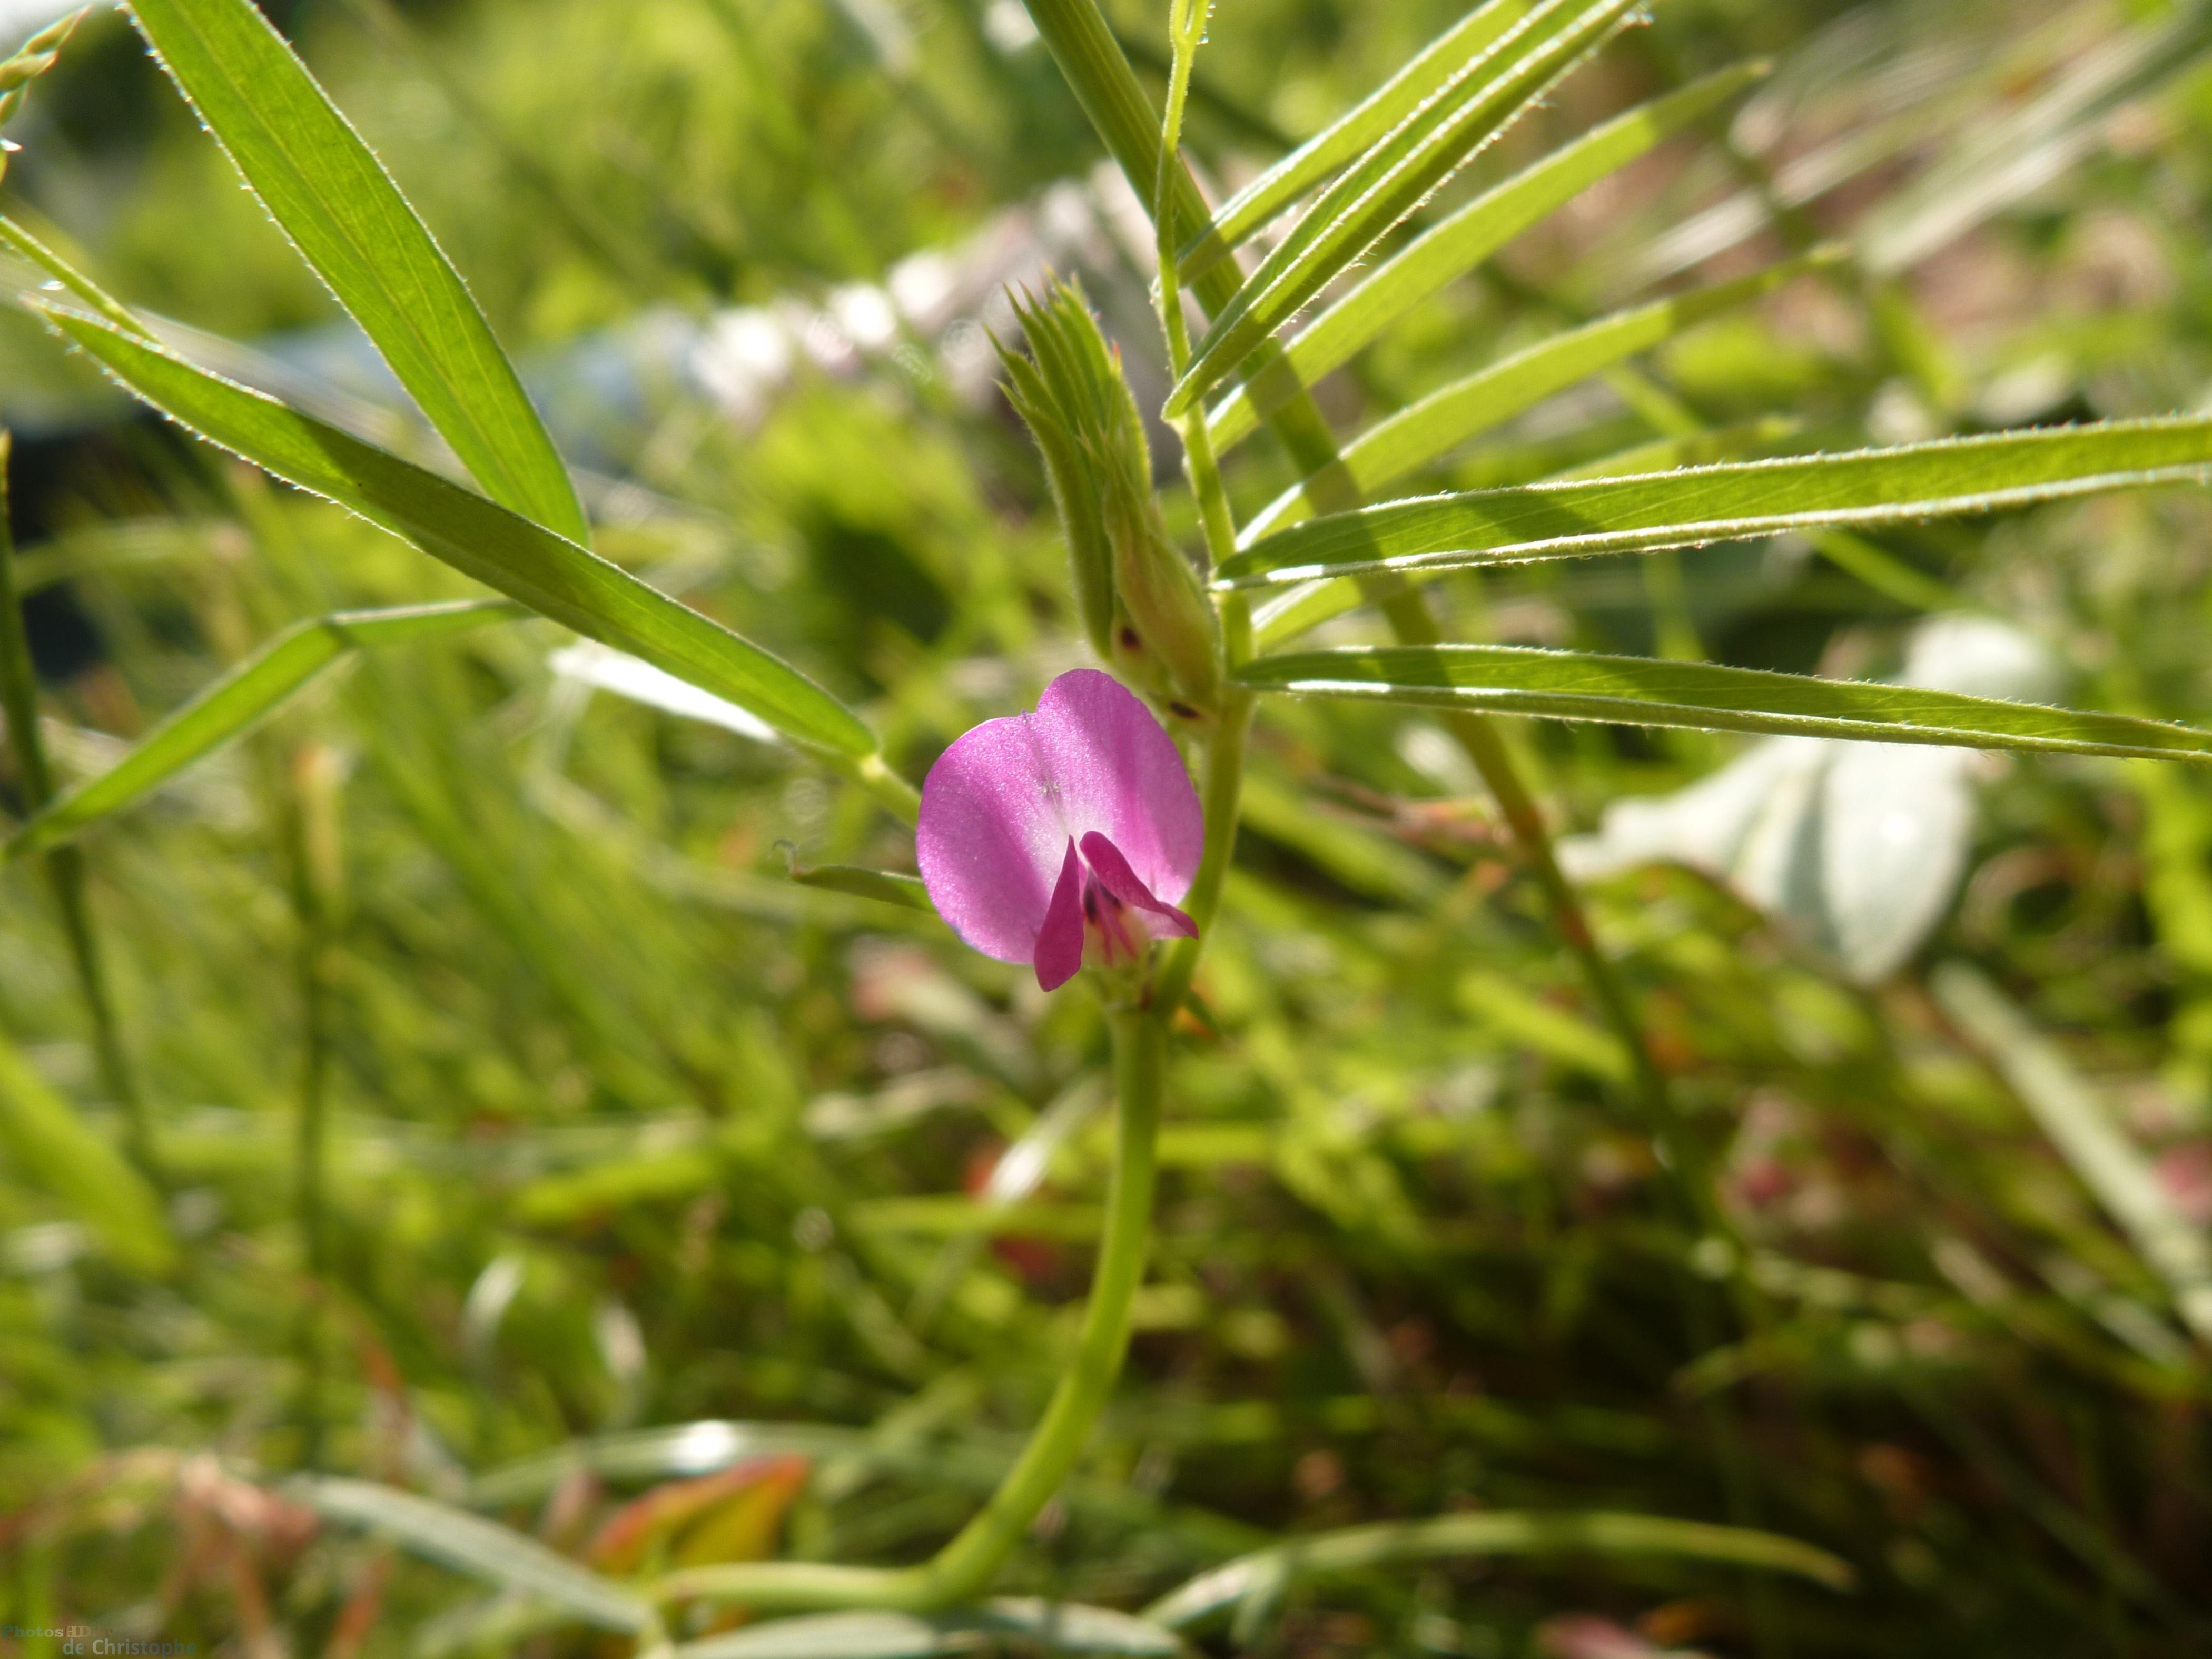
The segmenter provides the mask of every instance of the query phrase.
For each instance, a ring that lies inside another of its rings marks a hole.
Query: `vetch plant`
[[[1162,412],[1178,434],[1203,544],[1175,544],[1122,362],[1073,285],[1019,301],[1025,349],[1002,349],[1008,396],[1037,443],[1071,554],[1070,607],[1098,660],[951,742],[916,791],[871,723],[774,653],[599,556],[574,483],[468,290],[391,179],[249,0],[136,0],[138,27],[264,204],[380,352],[475,483],[472,488],[212,372],[11,221],[0,234],[61,284],[24,302],[131,393],[209,441],[354,513],[504,597],[310,619],[156,727],[106,780],[32,804],[4,853],[64,855],[77,836],[245,731],[344,654],[534,614],[734,706],[910,825],[927,896],[961,939],[1058,991],[1091,967],[1111,1043],[1115,1160],[1081,1327],[1043,1416],[977,1513],[922,1562],[751,1561],[686,1565],[623,1586],[483,1521],[446,1527],[430,1504],[328,1478],[300,1485],[302,1501],[664,1650],[675,1608],[842,1609],[833,1636],[854,1646],[1038,1631],[1034,1608],[982,1601],[1082,1456],[1121,1370],[1147,1263],[1171,1034],[1224,904],[1255,710],[1268,694],[1431,709],[1484,783],[1627,1064],[1633,1113],[1690,1220],[1737,1261],[1629,989],[1585,917],[1498,715],[2212,763],[2205,732],[2130,716],[1695,662],[1448,640],[1426,586],[1464,570],[1977,514],[2125,488],[2200,483],[2212,463],[2212,420],[2183,416],[1686,466],[1625,465],[1503,488],[1389,495],[1477,433],[1708,318],[1844,258],[1832,249],[1563,331],[1340,440],[1311,386],[1524,228],[1753,83],[1759,66],[1724,73],[1605,125],[1398,242],[1403,227],[1561,79],[1637,20],[1633,0],[1487,0],[1370,97],[1214,211],[1181,157],[1182,124],[1210,6],[1174,0],[1165,109],[1155,111],[1094,0],[1030,0],[1030,15],[1079,100],[1154,217],[1159,331],[1172,381]],[[1249,1557],[1161,1601],[1144,1622],[1097,1613],[1086,1626],[1102,1651],[1174,1651],[1176,1627],[1236,1606],[1262,1620],[1290,1575],[1461,1553],[1661,1554],[1846,1582],[1832,1557],[1760,1530],[1604,1514],[1541,1517],[1499,1514],[1389,1528]],[[1296,469],[1293,488],[1241,525],[1222,469],[1264,423]],[[1393,641],[1280,650],[1326,619],[1370,611]],[[36,738],[17,646],[10,735],[33,774]],[[692,1648],[698,1659],[767,1650],[774,1625]],[[1241,250],[1275,222],[1284,232],[1248,270]]]

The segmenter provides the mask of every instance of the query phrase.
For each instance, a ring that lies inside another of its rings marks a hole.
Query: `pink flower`
[[[1203,813],[1176,744],[1139,700],[1105,672],[1081,669],[1062,675],[1043,691],[1036,714],[991,720],[967,732],[941,756],[926,777],[916,836],[920,872],[939,912],[968,945],[1000,961],[1033,963],[1040,985],[1048,992],[1071,978],[1087,959],[1112,966],[1136,960],[1154,937],[1194,936],[1196,926],[1176,904],[1188,893],[1203,852]]]

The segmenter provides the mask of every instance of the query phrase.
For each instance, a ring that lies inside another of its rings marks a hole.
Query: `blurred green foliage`
[[[1854,1590],[1638,1558],[1430,1561],[1291,1586],[1273,1620],[1209,1646],[1303,1654],[2187,1655],[2212,1632],[2212,1364],[2160,1279],[2017,1093],[2004,1042],[1929,992],[1932,963],[1971,964],[2047,1035],[2198,1230],[2212,1224],[2212,785],[2193,772],[2056,757],[1990,767],[1960,898],[1908,966],[1866,987],[1709,879],[1653,867],[1591,888],[1739,1243],[1680,1225],[1608,1036],[1488,808],[1432,723],[1400,710],[1286,702],[1262,714],[1244,842],[1172,1072],[1163,1210],[1132,1370],[1081,1474],[1024,1548],[1012,1589],[1129,1607],[1283,1534],[1490,1508],[1630,1510],[1765,1528],[1849,1560]],[[956,946],[932,917],[786,881],[786,861],[910,868],[910,843],[863,795],[749,738],[615,700],[547,671],[556,630],[523,623],[371,655],[88,844],[95,902],[186,1265],[149,1279],[103,1246],[100,1209],[0,1146],[0,1626],[74,1620],[235,1651],[585,1653],[603,1638],[539,1632],[484,1586],[330,1527],[256,1482],[312,1463],[477,1505],[576,1557],[622,1504],[701,1470],[672,1438],[586,1473],[546,1455],[700,1419],[810,1426],[780,1547],[801,1559],[914,1559],[973,1510],[1050,1389],[1084,1285],[1107,1153],[1097,1013]],[[976,0],[313,0],[283,19],[526,364],[656,310],[807,301],[966,238],[1097,159],[1078,110],[1008,6]],[[1880,283],[1802,281],[1450,459],[1438,483],[1513,483],[1780,410],[1793,448],[2201,406],[2212,380],[2212,75],[2185,52],[2088,118],[2050,177]],[[797,382],[748,423],[670,388],[608,420],[626,481],[599,504],[600,548],[860,702],[910,776],[969,723],[1025,706],[1080,646],[1042,470],[1002,404],[969,402],[920,351]],[[1754,243],[1762,257],[1911,210],[1914,182],[2009,119],[2159,6],[1670,2],[1476,164],[1464,192],[1632,101],[1751,52],[1781,55],[1773,90],[1548,221],[1322,389],[1334,414],[1390,408],[1638,290],[1698,212],[1860,138],[1874,156]],[[2208,723],[2207,500],[2179,489],[1882,533],[1857,575],[1802,540],[1455,574],[1436,588],[1464,635],[1644,652],[1686,639],[1717,662],[1871,675],[1893,667],[1931,587],[2032,633],[2070,671],[2069,703]],[[47,684],[55,755],[77,775],[298,618],[471,591],[380,532],[127,416],[28,323],[0,333],[28,536],[18,570],[64,579],[98,646]],[[100,15],[32,97],[8,187],[123,295],[196,327],[253,340],[336,314],[114,14]],[[1456,15],[1448,4],[1228,0],[1200,62],[1190,143],[1212,177],[1239,176],[1354,100]],[[116,1127],[45,887],[15,868],[0,884],[0,1030],[39,1079]],[[1705,775],[1735,750],[1697,735],[1529,726],[1513,735],[1562,828]],[[292,1146],[305,1093],[327,1097],[331,1182],[304,1225]],[[1246,509],[1291,480],[1262,440],[1229,478]],[[1005,1200],[975,1195],[1013,1143],[1044,1158],[1039,1182]],[[1164,6],[1109,7],[1143,68],[1164,40]],[[725,1539],[731,1553],[770,1547],[765,1510]],[[1725,246],[1691,263],[1708,276],[1753,268]]]

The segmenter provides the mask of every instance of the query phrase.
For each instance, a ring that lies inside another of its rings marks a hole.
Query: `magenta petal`
[[[1062,674],[1046,689],[1032,721],[1041,754],[1056,785],[1067,832],[1079,836],[1094,830],[1109,838],[1145,888],[1170,905],[1187,895],[1203,851],[1204,825],[1200,800],[1176,744],[1146,705],[1110,676],[1094,669]]]
[[[1063,866],[1036,939],[1034,964],[1040,988],[1050,993],[1075,975],[1081,969],[1085,939],[1082,895],[1084,871],[1073,839],[1067,842]]]
[[[1158,898],[1137,876],[1112,840],[1096,831],[1085,833],[1080,842],[1082,854],[1104,888],[1124,904],[1160,919],[1161,926],[1152,928],[1156,936],[1195,937],[1198,931],[1193,920],[1182,910]]]
[[[1004,962],[1031,962],[1071,836],[1031,730],[1033,717],[1018,716],[989,720],[967,732],[940,757],[926,778],[915,836],[918,866],[932,900],[955,932],[971,947]]]

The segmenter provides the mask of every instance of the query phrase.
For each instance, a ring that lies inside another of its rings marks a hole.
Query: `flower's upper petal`
[[[1094,669],[1064,673],[1048,687],[1030,721],[1044,767],[1055,786],[1066,834],[1101,833],[1111,841],[1149,893],[1171,907],[1187,894],[1198,866],[1204,844],[1203,814],[1195,789],[1173,740],[1140,701],[1110,676]]]
[[[1085,834],[1080,843],[1080,851],[1102,884],[1116,900],[1146,915],[1147,929],[1155,937],[1195,937],[1198,930],[1191,917],[1178,907],[1161,900],[1137,877],[1113,841],[1095,830]]]
[[[915,836],[918,865],[932,902],[963,941],[985,954],[1008,962],[1030,962],[1069,848],[1070,836],[1053,779],[1033,731],[1034,716],[1017,716],[988,720],[961,736],[937,761],[926,778]]]
[[[1085,872],[1073,840],[1067,841],[1064,863],[1036,939],[1034,963],[1039,987],[1048,992],[1056,989],[1081,969],[1085,945],[1085,933],[1083,894]]]

